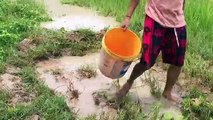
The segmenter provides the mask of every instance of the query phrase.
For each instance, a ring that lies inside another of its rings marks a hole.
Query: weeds
[[[146,74],[145,75],[145,82],[149,85],[151,94],[157,98],[160,99],[161,97],[161,89],[159,84],[156,80],[156,78],[152,77],[151,76],[150,72]]]
[[[118,110],[118,113],[117,120],[156,120],[160,118],[159,114],[160,112],[161,105],[158,103],[153,103],[153,104],[149,113],[145,114],[146,113],[143,113],[141,105],[139,103],[135,103],[131,102],[131,101],[127,96],[122,102]]]
[[[63,73],[64,72],[60,69],[54,69],[56,70],[51,70],[53,75],[62,75]]]
[[[31,33],[39,24],[41,22],[49,19],[45,13],[43,6],[36,3],[35,2],[34,0],[28,1],[30,0],[1,0],[0,3],[0,47],[0,59],[1,61],[4,60],[8,53],[6,52],[10,49],[18,42]]]
[[[9,99],[9,95],[8,91],[0,89],[0,116],[4,116],[4,112],[7,108],[7,106]]]
[[[156,120],[160,117],[159,116],[161,105],[159,103],[155,103],[151,106],[151,110],[146,116],[146,120]]]
[[[63,55],[84,55],[90,52],[93,52],[100,48],[101,44],[100,46],[101,41],[100,40],[96,38],[96,33],[92,32],[89,30],[83,30],[73,31],[75,32],[77,36],[84,36],[80,41],[76,42],[75,40],[75,36],[71,37],[68,35],[71,33],[60,31],[52,31],[39,29],[37,32],[29,36],[29,39],[31,39],[31,41],[34,41],[33,44],[36,44],[36,47],[30,48],[26,51],[28,52],[19,51],[12,49],[8,52],[7,63],[21,68],[27,66],[32,66],[39,60],[47,59],[50,57],[57,57]],[[4,70],[3,68],[2,66],[2,70]]]
[[[82,78],[89,78],[96,77],[97,73],[95,68],[89,65],[84,65],[80,67],[77,72],[79,73]]]
[[[121,88],[120,83],[120,79],[117,79],[113,81],[112,84],[118,89],[120,89]]]
[[[0,62],[0,74],[4,73],[6,69],[6,65],[5,64]]]
[[[96,117],[96,115],[90,115],[86,117],[80,120],[97,120]]]
[[[31,104],[28,105],[18,104],[14,107],[10,107],[7,103],[8,99],[7,94],[7,92],[0,92],[0,111],[1,109],[0,115],[0,119],[5,120],[3,119],[20,120],[31,117],[35,113],[39,115],[41,119],[55,119],[53,120],[60,119],[73,119],[72,114],[69,109],[66,105],[64,98],[56,96],[55,95],[54,93],[45,86],[37,78],[37,74],[33,71],[35,71],[35,69],[31,67],[24,67],[26,68],[22,68],[22,70],[19,75],[21,76],[25,90],[29,93],[35,93],[36,95]]]
[[[145,116],[140,105],[136,103],[131,102],[130,98],[126,97],[125,98],[119,106],[121,106],[118,109],[118,113],[117,120],[141,120],[145,119]]]
[[[42,42],[38,45],[36,49],[33,49],[29,51],[29,55],[35,60],[41,58],[45,56],[58,55],[63,55],[61,54],[70,55],[76,55],[80,56],[85,55],[89,52],[95,51],[96,50],[100,48],[100,39],[99,41],[96,37],[96,33],[95,33],[90,30],[86,29],[82,29],[82,30],[73,31],[73,33],[70,33],[62,31],[55,32],[51,31],[42,31],[46,33],[45,35],[39,36],[39,35],[40,31],[36,36],[37,40],[38,38],[45,40],[45,42]],[[65,50],[69,50],[67,51],[65,53]],[[34,38],[33,36],[30,37]],[[69,35],[72,34],[71,36]]]
[[[187,118],[185,118],[181,115],[176,115],[174,118],[174,115],[172,113],[168,112],[165,113],[161,116],[160,120],[187,120]]]
[[[189,96],[184,99],[182,103],[182,107],[183,115],[187,118],[191,120],[197,120],[195,119],[199,120],[197,119],[204,120],[209,120],[213,119],[212,117],[213,115],[213,103],[212,101],[208,101],[207,96],[208,95],[206,95],[195,88],[194,88],[192,89],[191,90]]]

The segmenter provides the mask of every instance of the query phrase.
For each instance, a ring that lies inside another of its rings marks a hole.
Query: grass
[[[81,77],[85,78],[89,78],[96,77],[97,73],[95,68],[93,66],[89,65],[82,65],[78,70],[77,72],[79,73]]]
[[[33,32],[35,28],[37,28],[40,22],[48,20],[49,18],[45,13],[44,9],[42,5],[40,5],[33,0],[1,0],[0,3],[0,61],[5,60],[6,56],[8,55],[7,51],[13,48],[15,44],[16,44],[31,33],[32,32]]]
[[[5,64],[0,62],[0,74],[5,72],[6,67]]]
[[[64,55],[70,55],[77,56],[75,55],[81,56],[85,55],[90,52],[94,52],[100,48],[101,41],[96,37],[96,33],[93,32],[89,30],[81,29],[83,30],[74,31],[75,33],[73,37],[70,37],[70,33],[69,32],[61,31],[56,31],[44,30],[40,29],[33,33],[29,36],[29,40],[30,39],[36,43],[36,47],[34,48],[28,49],[26,53],[18,52],[17,51],[17,50],[12,49],[9,53],[8,57],[7,58],[7,63],[22,68],[22,67],[31,65],[32,66],[39,60],[47,59],[50,57],[58,57]],[[80,40],[79,41],[78,36],[82,36]]]
[[[90,115],[86,117],[81,119],[82,120],[96,120],[96,115]]]
[[[190,91],[190,95],[186,98],[183,100],[182,105],[183,112],[184,116],[186,116],[189,118],[187,119],[194,120],[209,120],[213,119],[213,104],[212,100],[208,100],[208,95],[205,94],[199,91],[198,89],[194,88]]]
[[[132,120],[130,119],[134,120],[138,120],[145,119],[145,116],[140,106],[140,105],[133,103],[131,103],[125,102],[123,106],[121,106],[123,107],[119,109],[118,112],[117,120]]]
[[[156,79],[157,78],[151,77],[151,75],[149,72],[146,76],[145,74],[145,81],[150,88],[150,91],[153,96],[159,99],[160,99],[162,94],[161,91],[160,86]]]
[[[34,68],[30,67],[26,67],[22,69],[22,70],[19,74],[23,81],[23,85],[25,86],[25,89],[28,94],[33,93],[37,94],[36,95],[31,104],[27,105],[22,104],[18,104],[14,107],[8,105],[8,100],[13,96],[11,96],[5,91],[0,91],[0,119],[2,120],[6,120],[10,119],[11,120],[21,120],[29,117],[35,114],[39,116],[42,119],[50,119],[54,120],[61,119],[73,119],[72,113],[68,107],[67,106],[63,97],[61,97],[55,96],[54,92],[50,90],[45,86],[43,84],[41,81],[36,78],[38,78]]]
[[[114,103],[117,107],[117,111],[115,116],[111,116],[111,118],[115,117],[114,120],[155,120],[160,117],[159,114],[160,109],[160,105],[156,103],[157,104],[153,104],[152,109],[148,112],[150,113],[145,114],[141,107],[140,103],[136,103],[132,102],[130,97],[128,96],[126,96],[122,101],[118,103]],[[109,120],[109,116],[106,114],[100,114],[100,120]],[[83,120],[96,120],[96,116],[92,115],[87,117]]]
[[[63,73],[64,72],[60,69],[55,69],[50,71],[53,73],[51,74],[56,75],[62,75]]]
[[[213,15],[209,13],[213,12],[213,5],[211,0],[205,0],[200,2],[199,0],[194,0],[196,1],[190,0],[188,1],[186,1],[185,14],[187,22],[188,26],[187,24],[188,31],[189,47],[188,46],[189,51],[197,53],[207,60],[211,60],[213,57],[213,41],[210,39],[213,37],[213,33],[212,21]],[[199,1],[199,5],[198,3]],[[196,10],[195,8],[196,6]]]
[[[151,108],[148,113],[145,114],[143,111],[141,106],[140,103],[133,103],[128,96],[126,97],[125,97],[121,104],[119,106],[118,111],[118,115],[116,119],[117,120],[156,120],[160,118],[160,114],[158,113],[160,113],[161,105],[158,103],[153,103],[153,106],[152,104]]]

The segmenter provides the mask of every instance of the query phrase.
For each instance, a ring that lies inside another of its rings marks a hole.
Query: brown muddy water
[[[111,27],[116,26],[119,24],[114,19],[110,17],[106,17],[98,15],[98,13],[87,8],[69,5],[62,5],[59,0],[39,0],[39,1],[43,2],[46,8],[48,14],[52,19],[54,21],[45,22],[47,23],[42,23],[41,26],[48,29],[53,29],[55,30],[63,28],[68,31],[80,29],[84,28],[85,29],[90,29],[97,32],[98,31],[107,27]]]

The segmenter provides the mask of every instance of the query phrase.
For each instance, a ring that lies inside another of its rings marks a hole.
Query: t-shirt
[[[185,18],[184,20],[183,4],[184,0],[148,0],[146,6],[145,10],[147,15],[160,24],[165,27],[175,28],[182,27],[186,25]]]

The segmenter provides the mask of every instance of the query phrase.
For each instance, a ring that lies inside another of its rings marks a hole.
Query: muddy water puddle
[[[66,56],[56,60],[44,61],[37,64],[38,68],[37,69],[40,74],[41,79],[45,81],[43,82],[51,89],[58,93],[65,95],[67,99],[67,105],[73,110],[80,116],[83,117],[94,114],[98,114],[103,111],[103,108],[94,104],[92,93],[98,90],[102,89],[106,89],[110,87],[112,80],[109,79],[101,75],[101,74],[97,69],[97,76],[94,78],[89,79],[85,78],[81,78],[77,71],[82,65],[92,65],[96,66],[98,59],[98,54],[90,54],[92,55],[87,55],[83,57],[76,57]],[[74,99],[69,98],[74,96],[70,96],[70,89],[73,89],[78,90],[79,94],[78,98]],[[50,71],[55,70],[56,70],[59,69],[63,72],[58,76],[59,75],[55,75]],[[70,88],[70,84],[72,84],[74,88]]]
[[[66,98],[67,105],[81,117],[83,117],[94,114],[99,115],[103,112],[108,112],[115,115],[116,114],[116,110],[109,109],[107,106],[99,106],[95,105],[92,94],[98,90],[109,89],[112,85],[112,80],[102,75],[97,68],[97,76],[90,79],[85,78],[81,78],[77,70],[83,65],[91,65],[97,67],[99,55],[97,52],[93,54],[88,55],[81,57],[67,56],[57,59],[51,59],[47,61],[42,61],[37,64],[37,70],[40,74],[41,78],[48,87],[53,90],[57,93],[64,95]],[[135,81],[134,85],[131,90],[130,93],[132,100],[138,102],[139,100],[141,104],[144,111],[148,113],[150,111],[150,107],[153,103],[158,102],[162,104],[161,113],[167,112],[171,112],[177,114],[181,112],[178,106],[162,98],[158,99],[153,96],[150,92],[150,88],[148,84],[143,80],[148,78],[143,75]],[[155,71],[151,72],[151,76],[157,77],[158,82],[161,92],[165,84],[166,72],[158,67],[155,67],[149,71]],[[124,84],[127,79],[131,73],[132,70],[135,63],[134,62],[125,76],[119,80],[120,85]],[[70,83],[72,83],[73,88],[79,92],[79,96],[75,99],[71,96],[70,89]],[[51,72],[55,70],[60,70],[60,73],[56,74],[53,72]],[[175,92],[179,92],[179,89],[175,89]],[[115,111],[111,113],[109,111]]]
[[[97,32],[106,27],[109,27],[118,25],[118,24],[114,19],[110,17],[106,17],[98,15],[99,14],[87,8],[80,7],[76,6],[68,5],[64,5],[60,3],[60,0],[42,0],[46,8],[46,10],[48,14],[52,19],[53,21],[42,23],[42,27],[49,29],[57,30],[63,28],[68,31],[75,30],[83,28],[86,29],[90,29]]]

